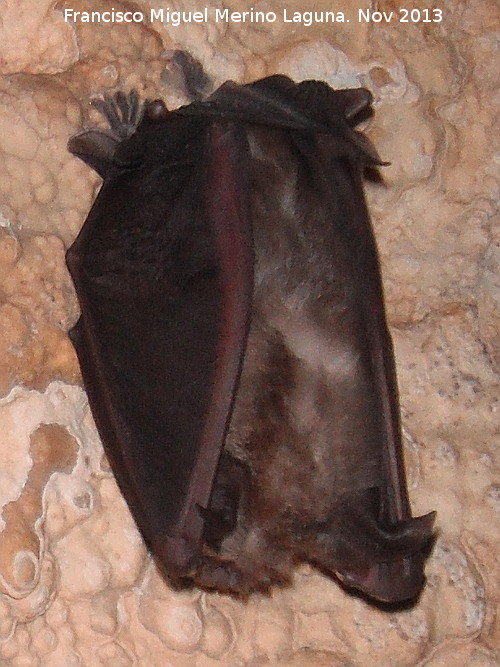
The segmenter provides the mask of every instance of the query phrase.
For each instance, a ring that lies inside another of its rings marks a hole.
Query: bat
[[[78,237],[66,253],[82,314],[71,332],[95,422],[122,493],[161,572],[177,588],[196,586],[240,597],[290,584],[296,564],[306,562],[372,601],[395,602],[416,599],[424,584],[424,565],[433,536],[434,513],[412,517],[405,478],[393,345],[386,322],[378,255],[363,192],[363,171],[384,164],[368,139],[354,127],[371,113],[372,95],[364,88],[337,90],[320,81],[295,82],[280,74],[245,85],[227,82],[209,96],[170,112],[161,100],[140,102],[137,93],[117,93],[94,103],[109,121],[109,130],[85,129],[69,140],[69,150],[98,172],[104,182]],[[189,74],[189,58],[181,63]]]

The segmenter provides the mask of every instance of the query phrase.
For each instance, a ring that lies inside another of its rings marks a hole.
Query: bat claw
[[[68,150],[81,159],[97,172],[104,180],[113,170],[124,166],[121,161],[117,159],[117,151],[122,142],[134,134],[143,117],[145,107],[140,104],[137,91],[133,90],[128,94],[118,91],[113,95],[105,94],[103,98],[94,98],[91,102],[92,106],[102,114],[108,122],[110,129],[104,130],[93,128],[79,132],[68,141]]]
[[[136,90],[132,90],[128,95],[119,90],[112,96],[105,93],[104,98],[94,98],[91,102],[92,106],[98,110],[107,120],[114,137],[119,140],[126,139],[134,133],[142,118],[143,114],[143,108],[140,104],[138,94]]]

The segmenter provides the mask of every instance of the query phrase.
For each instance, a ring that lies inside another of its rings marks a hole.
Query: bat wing
[[[335,213],[332,223],[343,240],[350,266],[350,281],[357,293],[356,304],[360,326],[358,335],[366,354],[367,366],[378,416],[379,437],[377,441],[378,448],[379,484],[361,493],[354,489],[350,500],[345,500],[345,527],[352,521],[357,529],[351,532],[352,543],[366,559],[361,568],[347,563],[335,571],[342,581],[376,599],[393,602],[412,598],[420,592],[424,581],[423,564],[426,549],[431,541],[435,512],[419,517],[412,517],[407,488],[403,457],[398,391],[393,346],[386,319],[381,274],[376,244],[364,197],[362,180],[365,167],[374,164],[382,164],[366,138],[361,136],[339,148],[337,137],[331,133],[318,135],[316,143],[301,142],[300,150],[305,155],[317,187],[321,189],[326,207]],[[358,113],[363,108],[350,98],[349,102]],[[346,121],[350,119],[349,111],[346,111]]]
[[[176,137],[171,154],[163,131],[166,114],[144,119],[138,129],[156,146],[161,145],[161,159],[146,159],[143,141],[135,152],[94,134],[78,135],[70,149],[108,176],[78,237],[66,255],[83,314],[71,332],[95,421],[120,486],[148,545],[169,574],[186,574],[200,549],[203,527],[202,510],[207,507],[231,409],[245,345],[253,281],[252,244],[242,174],[244,152],[241,134],[229,123],[208,128],[195,121],[180,121],[181,128],[170,128]]]

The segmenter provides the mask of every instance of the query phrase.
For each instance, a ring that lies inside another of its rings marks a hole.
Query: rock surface
[[[437,6],[424,0],[411,3],[422,20],[402,23],[399,0],[377,2],[378,10],[393,14],[391,22],[358,22],[358,10],[373,7],[367,0],[342,0],[334,5],[350,22],[306,24],[307,3],[286,2],[288,13],[302,12],[303,22],[283,23],[280,3],[207,0],[208,23],[66,23],[62,11],[138,10],[148,14],[154,0],[69,2],[4,0],[0,30],[0,427],[3,438],[0,450],[0,665],[57,667],[75,665],[206,667],[256,665],[367,665],[492,666],[500,663],[500,542],[499,383],[500,361],[500,237],[497,202],[499,174],[495,153],[495,98],[498,82],[498,4],[493,0],[441,1],[441,22],[423,22]],[[77,234],[93,200],[100,179],[66,151],[67,140],[78,128],[97,121],[87,102],[93,94],[135,88],[144,96],[162,96],[171,107],[187,101],[171,81],[166,51],[184,47],[203,62],[215,85],[229,78],[244,82],[279,71],[298,79],[320,78],[337,87],[364,85],[374,92],[376,113],[366,129],[382,156],[393,164],[383,170],[384,183],[366,186],[383,265],[388,311],[396,348],[410,488],[415,513],[437,509],[439,537],[427,567],[428,585],[416,607],[393,614],[366,605],[305,565],[297,571],[293,588],[241,603],[216,594],[172,592],[157,575],[108,467],[88,409],[75,356],[66,334],[79,312],[64,260],[64,251]],[[277,13],[277,21],[215,23],[215,8],[245,11],[253,8]],[[187,0],[176,0],[170,11],[193,10]],[[316,12],[332,10],[327,0],[317,1]]]

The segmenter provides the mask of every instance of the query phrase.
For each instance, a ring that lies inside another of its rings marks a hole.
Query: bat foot
[[[68,148],[70,152],[81,159],[98,173],[102,178],[106,178],[116,168],[122,166],[116,159],[117,150],[122,141],[130,137],[136,130],[143,116],[143,108],[139,101],[137,91],[132,91],[127,95],[119,91],[113,96],[105,95],[103,99],[99,98],[92,99],[92,104],[108,121],[111,130],[90,129],[79,132],[68,141]]]
[[[133,90],[128,94],[118,91],[112,96],[106,94],[103,99],[97,98],[93,99],[91,103],[107,120],[111,130],[116,139],[121,140],[126,139],[134,133],[142,118],[142,105],[140,104],[137,91]]]
[[[183,86],[187,96],[191,101],[200,100],[210,91],[211,85],[211,81],[205,72],[201,63],[187,52],[182,50],[175,50],[164,54],[168,56],[168,62],[162,74],[162,82],[168,85]]]

